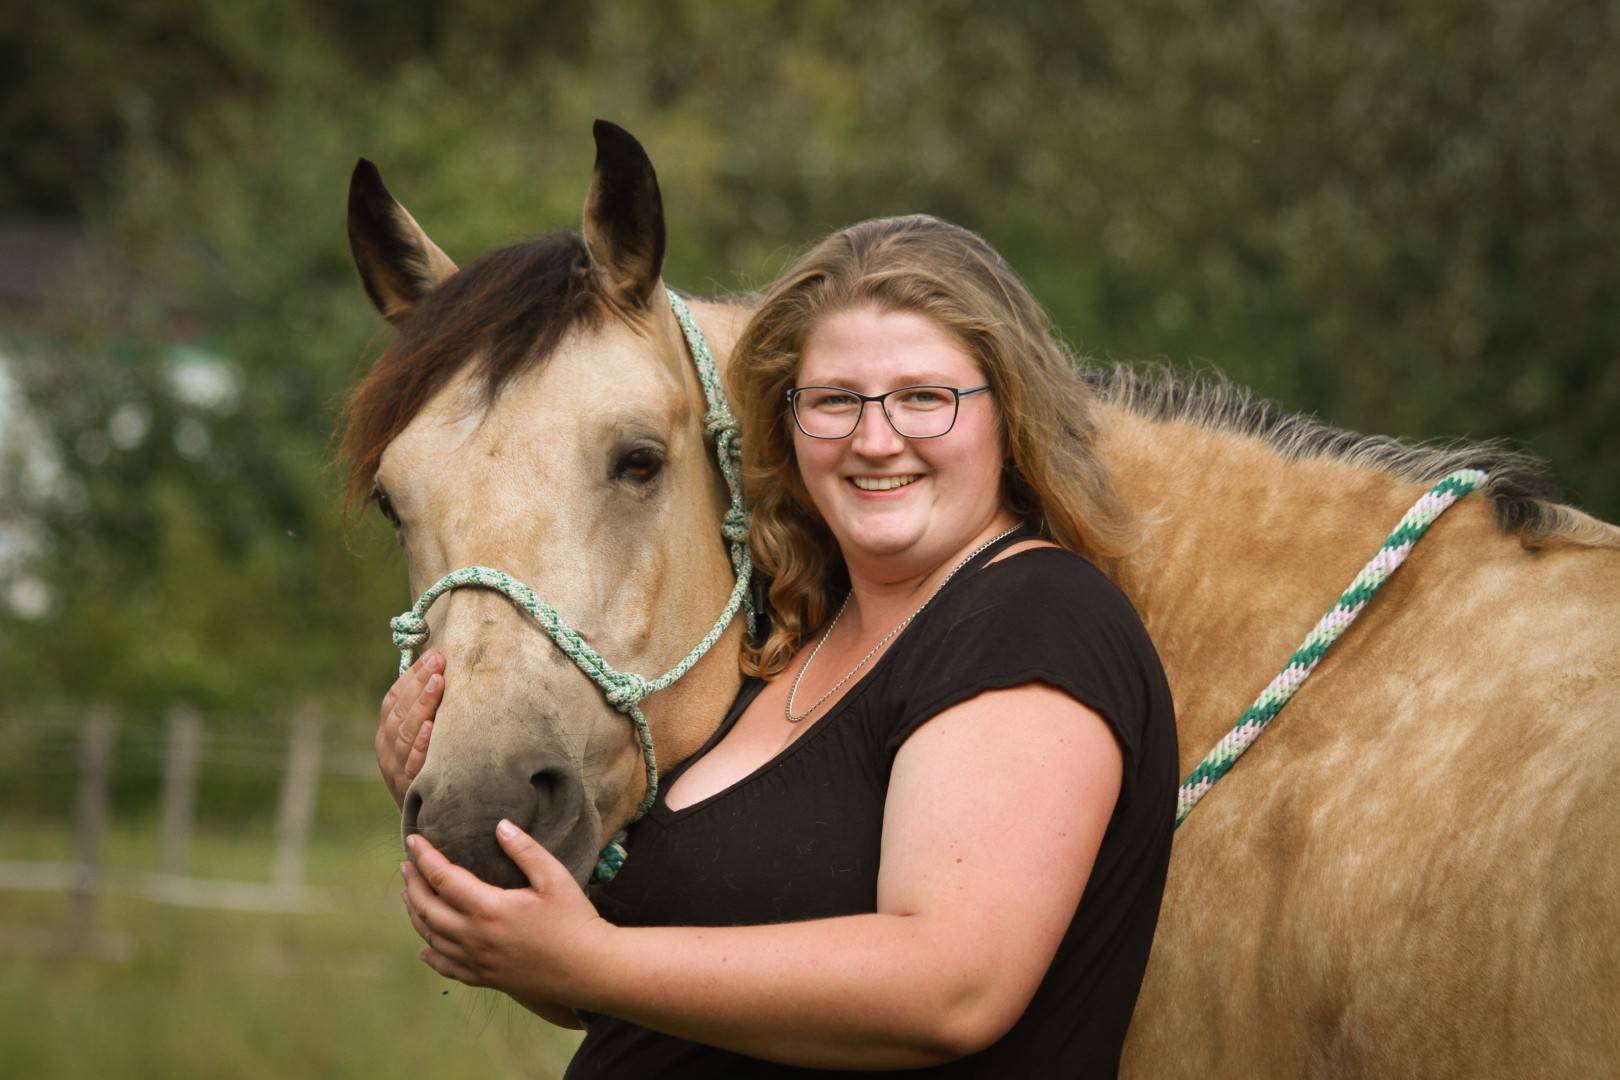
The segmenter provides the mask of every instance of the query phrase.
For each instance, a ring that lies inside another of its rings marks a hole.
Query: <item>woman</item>
[[[946,1076],[1113,1075],[1146,962],[1168,860],[1176,787],[1176,750],[1169,689],[1136,613],[1100,571],[1128,545],[1132,529],[1092,448],[1086,391],[1040,309],[1001,258],[974,234],[928,217],[869,221],[829,236],[769,292],[736,347],[728,377],[742,422],[756,561],[771,578],[771,632],[744,659],[749,678],[713,740],[670,776],[657,805],[631,832],[632,859],[591,901],[543,849],[503,822],[500,843],[534,882],[529,890],[496,891],[452,867],[415,837],[405,899],[435,971],[500,990],[553,1019],[568,1005],[590,1021],[569,1076],[801,1075],[800,1069],[909,1069],[932,1066]],[[443,661],[433,655],[385,700],[379,747],[409,746],[437,705]],[[397,788],[418,761],[387,750],[383,768]]]

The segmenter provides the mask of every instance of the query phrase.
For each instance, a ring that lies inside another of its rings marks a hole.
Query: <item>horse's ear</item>
[[[353,256],[367,293],[379,312],[390,322],[398,324],[422,297],[455,273],[458,268],[430,238],[385,187],[374,164],[361,157],[352,174],[348,200],[348,233]]]
[[[630,307],[646,306],[659,279],[665,247],[665,232],[661,196],[653,166],[639,142],[618,125],[598,119],[593,128],[597,151],[595,165],[584,212],[583,233],[589,256],[611,300]]]

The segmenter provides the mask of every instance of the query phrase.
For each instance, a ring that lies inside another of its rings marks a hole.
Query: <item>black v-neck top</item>
[[[676,811],[662,797],[629,834],[629,858],[614,881],[594,893],[599,912],[618,925],[668,926],[754,925],[874,912],[885,798],[894,757],[907,737],[931,717],[986,690],[1040,682],[1056,687],[1099,714],[1110,725],[1123,754],[1122,788],[1075,916],[1025,1013],[1004,1038],[980,1053],[937,1068],[896,1073],[907,1077],[1113,1076],[1148,957],[1169,858],[1177,785],[1177,750],[1170,693],[1155,651],[1129,600],[1089,562],[1060,548],[1032,548],[985,565],[1013,537],[979,555],[936,595],[870,670],[806,732],[758,769],[726,789]],[[567,1072],[569,1079],[658,1077],[795,1077],[844,1075],[780,1065],[673,1037],[610,1016],[590,1016],[585,1038]],[[749,679],[701,756],[723,737],[765,684]],[[1042,868],[1034,865],[1011,889],[1041,888]],[[662,787],[667,791],[684,769],[676,769]]]

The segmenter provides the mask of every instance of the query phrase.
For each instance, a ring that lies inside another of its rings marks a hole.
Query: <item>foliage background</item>
[[[1217,367],[1286,404],[1348,427],[1415,438],[1509,437],[1549,460],[1579,506],[1620,520],[1620,264],[1619,3],[1434,0],[1425,4],[1147,0],[1131,5],[941,1],[901,5],[831,0],[585,4],[150,0],[133,6],[82,1],[18,8],[0,29],[0,62],[11,84],[0,104],[0,233],[66,237],[75,256],[32,300],[0,308],[9,407],[0,419],[0,670],[10,714],[65,716],[108,703],[138,727],[185,700],[226,730],[273,731],[300,701],[323,702],[342,741],[362,752],[393,663],[382,620],[405,606],[402,568],[377,522],[345,522],[330,456],[340,397],[387,338],[352,272],[344,234],[344,190],[356,155],[366,155],[452,258],[577,221],[592,154],[589,120],[607,116],[639,135],[659,170],[671,232],[666,277],[697,292],[758,287],[822,231],[866,216],[922,210],[978,229],[1020,269],[1081,353]],[[0,821],[65,822],[72,787],[38,764],[43,744],[17,724],[0,744]],[[224,775],[209,780],[208,820],[251,834],[270,811],[265,785]],[[328,836],[387,835],[387,801],[355,786],[322,798]],[[116,804],[132,821],[153,813],[155,774],[121,775]]]

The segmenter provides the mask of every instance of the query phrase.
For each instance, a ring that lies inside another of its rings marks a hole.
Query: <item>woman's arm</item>
[[[896,759],[885,809],[877,913],[787,924],[729,928],[617,928],[600,919],[562,866],[521,832],[501,842],[532,880],[531,889],[503,891],[487,886],[419,842],[406,880],[413,921],[429,943],[423,958],[443,975],[504,990],[520,1000],[553,1000],[631,1020],[664,1032],[771,1060],[820,1067],[893,1068],[939,1063],[983,1049],[1004,1034],[1028,1005],[1074,913],[1120,788],[1123,761],[1102,718],[1055,689],[1033,684],[980,695],[931,719],[903,745]]]

